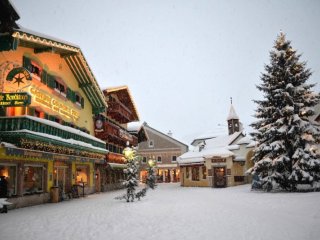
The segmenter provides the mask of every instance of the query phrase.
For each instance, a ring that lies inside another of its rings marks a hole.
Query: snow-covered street
[[[23,239],[27,240],[46,239],[92,239],[96,240],[109,239],[154,239],[168,240],[173,239],[217,239],[221,240],[228,239],[253,239],[292,240],[296,239],[313,240],[319,239],[320,233],[320,193],[261,193],[251,192],[249,185],[221,189],[205,188],[184,188],[176,184],[160,184],[155,191],[150,190],[145,198],[138,202],[129,203],[113,199],[125,190],[91,195],[84,198],[67,201],[56,204],[47,204],[8,211],[8,214],[0,214],[0,239],[14,240]]]

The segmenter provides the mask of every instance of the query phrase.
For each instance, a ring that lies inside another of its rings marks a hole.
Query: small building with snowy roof
[[[245,175],[246,170],[253,166],[253,163],[251,159],[253,153],[254,143],[250,138],[244,134],[238,117],[232,104],[231,105],[227,120],[228,124],[228,130],[229,134],[215,136],[213,135],[209,138],[197,139],[193,141],[193,144],[197,142],[197,144],[194,149],[178,157],[178,163],[180,167],[181,186],[206,187],[225,187],[238,185],[247,183],[250,181],[250,177]]]

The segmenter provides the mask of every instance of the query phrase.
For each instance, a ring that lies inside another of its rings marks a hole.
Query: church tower
[[[240,124],[238,115],[236,113],[234,108],[232,104],[232,97],[231,100],[231,104],[229,114],[227,119],[228,125],[228,129],[229,135],[234,134],[232,133],[236,132],[240,131]]]

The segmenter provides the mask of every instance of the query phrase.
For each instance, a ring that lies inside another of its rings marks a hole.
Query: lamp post
[[[146,183],[148,184],[146,185],[152,189],[155,189],[156,185],[156,178],[155,171],[156,161],[153,156],[153,158],[148,159],[148,174]]]

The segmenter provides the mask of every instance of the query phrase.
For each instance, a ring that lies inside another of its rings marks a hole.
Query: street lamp
[[[127,142],[127,146],[123,151],[123,153],[127,161],[132,161],[134,158],[134,150],[130,147],[129,146],[129,142]]]
[[[148,164],[150,168],[154,167],[156,163],[154,158],[151,158],[148,160]]]

